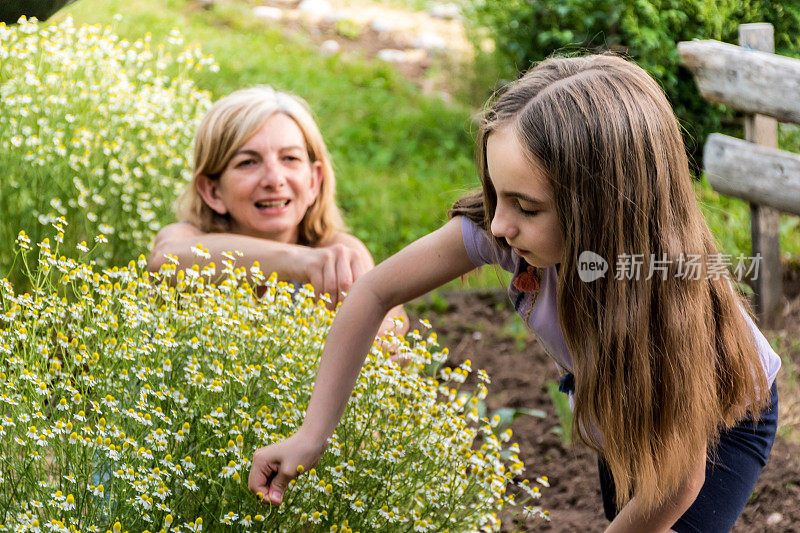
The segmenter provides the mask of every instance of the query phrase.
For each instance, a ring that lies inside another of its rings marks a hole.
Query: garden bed
[[[603,517],[595,454],[581,444],[565,445],[558,433],[560,424],[547,387],[548,382],[557,382],[559,374],[555,366],[531,335],[515,326],[516,318],[504,290],[471,290],[445,293],[446,307],[441,300],[435,306],[430,299],[422,299],[417,307],[429,318],[443,345],[451,348],[450,364],[456,365],[469,358],[475,368],[484,368],[492,379],[487,400],[487,412],[503,407],[540,409],[548,413],[545,419],[523,416],[512,423],[513,441],[518,441],[526,469],[525,475],[532,481],[538,476],[547,474],[551,487],[543,490],[541,505],[550,511],[552,521],[539,526],[544,531],[602,531],[608,523]],[[734,532],[800,531],[800,443],[780,438],[775,443],[771,456],[752,497],[735,528]],[[787,283],[787,293],[792,295],[786,314],[786,329],[782,332],[768,332],[768,337],[781,333],[800,341],[800,295],[794,294],[794,285]],[[792,363],[784,366],[778,379],[786,380],[787,366],[800,367],[800,351],[795,347],[780,355]],[[504,516],[504,532],[534,529],[535,521],[513,524]],[[781,401],[793,401],[788,392],[796,393],[796,386],[781,396]]]

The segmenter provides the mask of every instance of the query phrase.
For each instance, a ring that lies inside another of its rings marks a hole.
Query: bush
[[[767,0],[626,0],[620,2],[608,0],[566,0],[555,2],[520,0],[474,0],[470,5],[469,16],[475,28],[475,43],[487,36],[494,40],[498,60],[505,76],[513,78],[528,69],[533,62],[539,61],[558,51],[569,53],[586,49],[596,51],[611,49],[628,55],[660,82],[686,131],[685,139],[690,153],[699,165],[702,147],[708,134],[716,131],[725,132],[741,137],[741,127],[731,110],[702,99],[689,72],[682,65],[675,43],[696,38],[738,43],[738,24],[754,22],[770,22],[775,26],[776,53],[794,56],[800,55],[800,6]]]
[[[436,351],[435,333],[424,339],[415,331],[399,350],[413,360],[409,369],[401,370],[376,345],[369,354],[343,418],[318,466],[291,483],[282,507],[270,510],[247,491],[246,479],[254,449],[291,435],[301,422],[309,399],[321,349],[332,317],[307,285],[293,295],[286,284],[265,278],[255,265],[248,274],[265,288],[259,297],[243,279],[249,272],[225,260],[226,281],[212,285],[215,266],[178,272],[170,264],[153,277],[142,271],[144,258],[123,268],[97,270],[87,263],[87,251],[78,260],[63,257],[58,244],[44,240],[36,263],[31,265],[29,237],[19,234],[19,265],[31,287],[30,293],[18,294],[7,280],[0,281],[0,451],[0,530],[100,531],[220,528],[293,531],[386,531],[499,530],[496,512],[514,500],[505,490],[523,470],[516,444],[506,445],[511,431],[500,432],[476,408],[487,393],[483,371],[475,391],[458,391],[470,371],[469,363],[442,370],[440,381],[421,372],[446,360],[447,350]],[[539,496],[538,488],[520,485],[528,500]],[[529,513],[545,515],[539,508],[527,508]]]
[[[38,243],[42,226],[62,216],[69,223],[62,238],[75,244],[101,232],[110,243],[98,260],[101,265],[123,263],[148,248],[155,231],[171,214],[173,200],[192,174],[188,151],[198,121],[210,104],[207,93],[197,90],[189,75],[214,66],[197,48],[181,51],[181,36],[174,30],[170,46],[151,47],[149,35],[133,43],[118,39],[110,30],[95,26],[74,27],[69,19],[56,26],[45,27],[23,19],[18,26],[0,26],[0,168],[4,169],[0,209],[7,223],[0,225],[0,273],[8,271],[13,256],[10,246],[20,228]]]

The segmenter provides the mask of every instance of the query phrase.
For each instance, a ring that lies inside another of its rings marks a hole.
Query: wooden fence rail
[[[739,46],[709,40],[678,43],[678,50],[685,64],[695,77],[701,94],[708,100],[730,106],[745,112],[745,141],[718,134],[710,135],[704,148],[704,169],[712,188],[718,192],[751,202],[751,221],[752,255],[760,257],[759,277],[752,280],[755,297],[755,308],[761,323],[771,328],[780,325],[782,301],[782,272],[779,243],[779,211],[800,215],[800,155],[777,150],[777,121],[800,123],[800,60],[774,55],[774,28],[769,24],[746,24],[739,27]]]
[[[711,40],[679,42],[678,50],[686,67],[692,71],[702,96],[707,100],[728,105],[745,112],[768,115],[782,122],[800,123],[800,60]]]
[[[704,166],[708,180],[713,189],[722,194],[736,197],[800,216],[800,154],[794,154],[716,133],[709,136],[704,148]]]

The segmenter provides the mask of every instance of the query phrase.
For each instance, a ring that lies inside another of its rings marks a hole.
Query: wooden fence
[[[800,155],[777,149],[777,121],[800,123],[800,60],[774,55],[774,31],[771,24],[746,24],[739,27],[739,46],[711,40],[699,40],[678,43],[678,49],[684,63],[692,73],[704,98],[745,112],[745,141],[716,133],[709,136],[704,148],[704,168],[709,183],[717,192],[749,201],[751,206],[752,257],[760,256],[758,276],[752,280],[755,297],[755,309],[761,324],[768,327],[778,326],[780,321],[782,290],[782,273],[779,242],[779,216],[781,211],[800,215]]]

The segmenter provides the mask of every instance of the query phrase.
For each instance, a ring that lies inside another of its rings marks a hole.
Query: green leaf
[[[500,408],[492,413],[490,420],[497,416],[501,419],[500,420],[496,427],[496,432],[507,427],[518,418],[525,415],[540,418],[546,418],[546,414],[543,410],[523,408]]]

